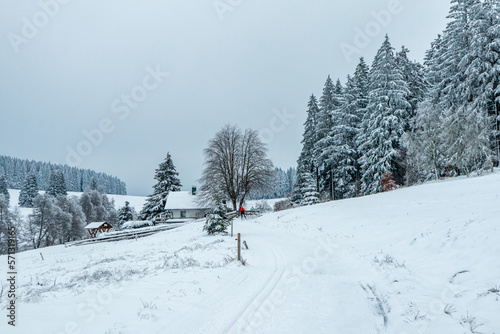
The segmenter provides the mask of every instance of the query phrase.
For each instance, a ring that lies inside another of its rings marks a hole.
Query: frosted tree
[[[106,221],[112,225],[116,224],[118,221],[118,214],[114,207],[114,200],[110,200],[104,192],[99,191],[95,190],[87,189],[80,197],[79,202],[85,217],[86,223],[95,222],[102,222]]]
[[[179,173],[177,172],[172,160],[171,156],[168,152],[164,161],[160,164],[158,169],[155,170],[155,175],[154,179],[158,182],[153,186],[154,190],[152,194],[148,196],[145,204],[141,212],[141,219],[146,220],[151,220],[165,212],[165,206],[169,193],[173,191],[180,191],[182,186],[179,178],[178,177]]]
[[[330,165],[334,167],[334,171],[335,199],[349,198],[355,196],[357,164],[357,146],[355,141],[359,128],[360,120],[358,114],[358,107],[356,101],[357,100],[355,83],[352,77],[348,76],[344,96],[344,103],[342,108],[335,112],[335,121],[330,135],[332,139],[331,158]]]
[[[320,195],[316,188],[316,182],[313,176],[307,169],[303,167],[299,167],[297,171],[297,176],[293,194],[291,200],[294,204],[299,206],[308,205],[319,203],[320,199]]]
[[[353,127],[356,127],[356,133],[353,139],[353,146],[356,150],[355,173],[355,177],[353,193],[354,196],[359,196],[361,193],[361,178],[362,174],[361,167],[359,163],[359,159],[363,153],[360,149],[359,145],[367,140],[367,134],[366,130],[368,126],[368,116],[367,111],[370,81],[369,80],[369,72],[370,70],[363,57],[360,60],[346,90],[346,102],[345,106],[347,114],[351,115],[350,118],[353,123]],[[346,197],[350,197],[349,193]]]
[[[227,210],[225,206],[222,202],[218,202],[216,206],[207,212],[206,224],[205,222],[204,230],[208,232],[207,233],[211,235],[218,234],[227,234],[227,228],[231,223],[232,219],[227,217]]]
[[[426,53],[424,61],[424,82],[427,86],[425,98],[418,106],[414,122],[414,127],[413,131],[406,134],[405,141],[408,148],[408,183],[413,184],[422,180],[428,180],[438,178],[444,173],[445,167],[445,153],[446,149],[444,132],[443,127],[444,113],[440,102],[443,97],[443,93],[439,86],[444,79],[443,62],[444,60],[443,55],[446,49],[444,42],[440,34],[432,43],[430,48]]]
[[[49,186],[47,192],[50,196],[67,196],[67,189],[65,180],[62,171],[52,171],[50,175],[49,184]]]
[[[118,219],[120,223],[121,224],[123,224],[125,222],[130,221],[134,219],[133,213],[133,209],[128,201],[126,201],[124,206],[118,210]]]
[[[366,194],[373,194],[381,191],[381,181],[384,173],[391,172],[396,180],[401,180],[404,175],[404,171],[398,160],[400,158],[401,138],[404,133],[404,126],[407,119],[410,105],[406,98],[409,92],[400,70],[396,65],[393,49],[387,35],[374,60],[370,74],[371,83],[370,88],[369,103],[367,108],[369,115],[367,119],[367,137],[364,142],[360,143],[360,148],[363,154],[359,161],[362,167],[363,174],[362,179],[362,191]]]
[[[304,124],[304,130],[302,142],[303,147],[302,152],[300,159],[299,164],[303,166],[312,173],[314,174],[317,180],[318,174],[318,162],[315,153],[315,145],[317,141],[317,134],[318,120],[320,113],[318,103],[316,98],[313,93],[310,98],[308,105],[306,122]]]
[[[424,80],[424,68],[420,63],[410,60],[408,57],[409,50],[403,46],[400,51],[396,55],[396,63],[402,74],[403,79],[407,84],[409,92],[407,99],[410,104],[410,108],[408,111],[408,117],[406,120],[405,131],[410,131],[415,127],[411,123],[415,116],[418,104],[424,100],[427,90],[427,86]]]
[[[469,90],[472,101],[472,110],[478,114],[477,117],[484,117],[486,122],[489,123],[489,127],[486,131],[490,130],[490,147],[495,154],[496,165],[500,160],[500,120],[499,115],[500,105],[500,18],[499,14],[500,10],[500,2],[491,0],[478,1],[473,4],[471,10],[471,20],[470,63],[465,72],[466,76],[464,87]],[[489,160],[489,156],[485,156],[485,160]],[[478,115],[482,113],[486,113],[483,115]]]
[[[85,231],[84,227],[86,224],[85,215],[83,212],[82,208],[79,204],[79,200],[75,195],[70,197],[63,197],[61,198],[67,202],[66,207],[66,212],[70,213],[71,219],[69,225],[69,232],[66,238],[66,241],[70,241],[79,239],[83,236]]]
[[[28,173],[22,188],[21,189],[18,203],[20,207],[34,207],[34,200],[38,193],[38,187],[36,178],[33,173]]]
[[[301,182],[297,182],[297,179],[301,177],[304,172],[313,173],[317,192],[319,189],[319,179],[318,160],[316,154],[317,131],[320,112],[316,98],[313,93],[310,98],[308,103],[307,116],[306,120],[304,124],[304,129],[302,143],[302,150],[297,163],[297,176],[293,185],[292,201],[299,206],[302,199]]]
[[[9,195],[8,187],[5,176],[1,175],[3,176],[0,176],[0,194],[2,194],[4,195],[6,200],[9,201],[10,199],[10,193]]]
[[[485,56],[489,52],[482,48],[483,43],[487,43],[488,19],[484,20],[486,6],[482,6],[475,0],[453,0],[449,16],[450,20],[445,31],[443,39],[446,46],[442,55],[442,80],[436,87],[444,92],[440,98],[439,103],[444,112],[442,122],[445,151],[445,162],[450,168],[454,168],[460,173],[468,173],[473,170],[490,168],[492,166],[491,137],[494,127],[494,123],[488,112],[488,101],[492,101],[493,95],[488,87],[498,80],[496,73],[488,73]],[[489,53],[490,60],[496,58]],[[489,97],[482,94],[489,91]],[[494,110],[494,102],[490,108]]]
[[[412,133],[408,133],[405,139],[408,150],[409,162],[412,172],[415,174],[409,184],[415,183],[420,180],[429,180],[439,178],[444,172],[445,163],[444,152],[446,149],[442,132],[442,121],[443,113],[439,106],[434,103],[430,97],[419,105],[415,119],[415,131]]]
[[[328,76],[319,105],[319,113],[317,125],[317,140],[315,146],[315,155],[318,161],[319,187],[319,192],[323,197],[333,199],[334,197],[334,190],[333,177],[335,166],[335,158],[334,154],[335,146],[331,132],[337,121],[339,111],[342,105],[343,88],[338,79],[334,86],[330,76]]]

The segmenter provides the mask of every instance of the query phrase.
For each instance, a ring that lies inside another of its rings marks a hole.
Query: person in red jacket
[[[246,218],[245,211],[245,210],[242,206],[239,211],[240,211],[240,217],[245,218]]]

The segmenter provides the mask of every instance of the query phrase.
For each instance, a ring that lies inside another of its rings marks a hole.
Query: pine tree
[[[3,194],[4,196],[8,203],[10,199],[10,193],[9,195],[8,187],[5,176],[1,175],[3,176],[0,176],[0,194]]]
[[[335,168],[334,152],[335,148],[335,144],[331,132],[337,120],[338,112],[342,104],[343,88],[338,79],[335,87],[329,75],[328,76],[319,105],[319,115],[317,125],[317,138],[315,146],[315,155],[318,161],[319,187],[319,191],[323,198],[334,199],[334,191],[332,182],[332,178]]]
[[[61,196],[67,196],[67,190],[65,180],[62,171],[52,171],[50,177],[49,182],[49,186],[47,192],[47,194],[54,197]]]
[[[306,122],[304,124],[304,130],[302,142],[303,147],[302,152],[301,159],[300,163],[312,173],[317,175],[318,164],[316,156],[314,151],[317,140],[317,134],[316,130],[318,126],[318,119],[320,111],[318,105],[317,98],[312,94],[308,103],[307,116]]]
[[[176,170],[169,153],[168,152],[165,161],[160,164],[158,169],[156,169],[155,178],[158,181],[154,188],[153,194],[149,195],[141,212],[141,218],[144,220],[150,220],[155,218],[165,212],[165,206],[168,196],[171,191],[180,191],[182,186],[178,176],[179,174]]]
[[[231,223],[232,219],[227,217],[227,210],[224,204],[220,200],[217,205],[207,213],[206,223],[203,229],[210,235],[219,234],[227,234],[227,228]]]
[[[133,215],[133,211],[131,207],[130,208],[130,203],[127,201],[126,201],[124,206],[123,207],[119,209],[118,216],[118,217],[120,224],[122,224],[127,221],[130,221],[134,219]]]
[[[332,139],[331,161],[330,165],[334,166],[335,174],[334,172],[335,199],[349,198],[355,196],[356,192],[357,151],[357,146],[355,140],[358,132],[360,120],[358,116],[358,107],[356,101],[357,97],[355,95],[357,90],[355,86],[354,79],[349,76],[348,77],[343,99],[344,99],[343,107],[335,113],[335,122],[330,135]]]
[[[483,112],[486,122],[489,123],[487,131],[491,131],[489,140],[490,140],[491,155],[494,151],[497,166],[500,159],[500,119],[499,117],[500,105],[500,4],[495,0],[487,0],[485,1],[478,1],[473,4],[471,10],[471,42],[470,55],[471,61],[465,72],[466,76],[465,87],[469,88],[471,92],[471,102],[473,110],[477,113]],[[484,158],[488,160],[489,156]]]
[[[303,206],[316,204],[320,202],[319,198],[319,194],[316,190],[315,181],[310,172],[305,172],[300,174],[298,181],[300,185],[301,199],[299,205]]]
[[[408,57],[409,50],[403,46],[400,52],[396,53],[396,63],[402,74],[403,79],[407,84],[409,92],[407,99],[410,104],[410,107],[408,111],[408,117],[405,124],[405,131],[409,131],[413,130],[414,126],[411,122],[415,117],[418,104],[424,100],[427,89],[424,79],[424,67],[419,63],[414,61],[410,61]]]
[[[370,70],[363,57],[361,57],[346,93],[346,113],[350,114],[353,125],[356,129],[356,133],[352,144],[356,151],[355,172],[353,195],[357,196],[361,195],[361,182],[362,172],[359,160],[363,153],[360,148],[360,143],[367,141],[367,132],[365,131],[368,127],[368,116],[367,111],[370,81],[369,78],[369,74]]]
[[[27,175],[19,196],[19,201],[18,203],[20,207],[34,207],[34,200],[37,195],[38,197],[38,187],[36,178],[33,173],[28,173]]]
[[[401,143],[401,138],[404,133],[404,126],[409,118],[408,111],[410,105],[406,98],[409,92],[400,70],[396,65],[393,50],[387,35],[385,40],[378,52],[373,63],[370,75],[371,80],[368,110],[369,115],[367,121],[367,137],[365,142],[361,143],[360,148],[364,152],[360,160],[363,172],[362,183],[362,191],[366,194],[372,194],[382,191],[380,182],[385,172],[391,172],[400,183],[405,173],[399,163]]]
[[[488,90],[486,85],[481,88],[481,80],[488,77],[480,73],[486,62],[480,57],[487,52],[481,49],[481,45],[486,42],[482,17],[483,11],[476,0],[453,0],[449,16],[451,20],[448,24],[443,37],[445,48],[442,56],[441,81],[435,88],[443,91],[439,100],[439,104],[444,112],[442,118],[443,138],[445,149],[445,164],[461,173],[468,173],[473,170],[487,169],[492,167],[491,135],[494,130],[494,122],[488,113],[487,102],[492,96],[485,99],[481,97],[483,92]],[[498,80],[497,76],[493,73],[494,81]],[[474,14],[474,8],[480,8]],[[486,82],[492,83],[487,78]],[[478,20],[474,20],[475,16]]]

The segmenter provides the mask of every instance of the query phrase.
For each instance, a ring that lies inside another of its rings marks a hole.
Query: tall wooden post
[[[238,255],[237,257],[238,261],[241,261],[241,235],[242,234],[238,233],[237,243],[238,247]]]

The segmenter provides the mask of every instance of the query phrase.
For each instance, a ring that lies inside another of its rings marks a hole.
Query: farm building
[[[96,238],[99,232],[100,233],[108,232],[112,227],[109,223],[105,222],[94,222],[89,224],[84,228],[88,231],[90,238]]]
[[[168,196],[167,201],[164,209],[171,212],[171,219],[196,219],[203,218],[205,214],[209,209],[197,203],[195,193],[195,189],[192,191],[185,191],[171,192]]]

